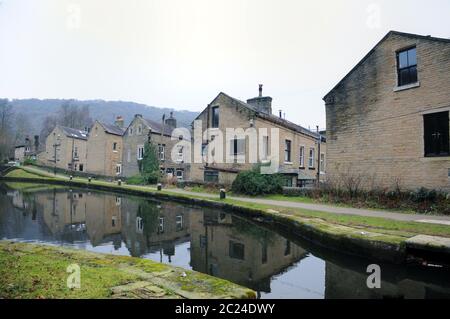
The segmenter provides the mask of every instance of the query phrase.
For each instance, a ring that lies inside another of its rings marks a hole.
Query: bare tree
[[[23,113],[19,113],[15,115],[14,135],[15,135],[14,141],[16,145],[23,142],[25,140],[26,136],[31,136],[33,131],[33,127],[28,115]]]
[[[9,157],[11,153],[13,145],[11,137],[12,133],[12,125],[13,111],[11,105],[7,99],[0,99],[0,159],[2,160]]]
[[[46,139],[46,138],[57,125],[83,130],[91,126],[93,122],[92,118],[90,116],[89,106],[87,105],[82,106],[76,105],[74,100],[65,101],[61,106],[60,109],[56,115],[51,115],[47,116],[44,120],[40,134],[41,141]]]

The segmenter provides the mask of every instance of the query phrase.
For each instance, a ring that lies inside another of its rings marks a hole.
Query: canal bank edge
[[[343,253],[370,259],[376,261],[398,264],[406,263],[407,258],[407,238],[398,236],[365,231],[357,228],[334,224],[315,218],[308,218],[284,214],[271,209],[261,209],[245,207],[238,204],[233,204],[181,194],[170,194],[149,189],[139,189],[107,183],[93,183],[57,178],[44,177],[34,178],[12,177],[2,176],[0,181],[15,182],[40,183],[58,185],[104,191],[111,191],[117,193],[139,196],[150,197],[163,200],[175,201],[187,204],[221,209],[273,223],[278,227],[289,233],[320,246]]]
[[[0,298],[97,298],[104,299],[108,298],[129,299],[141,298],[160,299],[256,299],[256,294],[253,290],[237,285],[225,280],[197,272],[155,262],[150,260],[134,257],[111,255],[61,247],[8,241],[2,240],[0,244],[0,261],[2,265],[0,274],[3,279],[0,283]],[[76,277],[79,268],[80,287],[68,287],[68,282],[72,285],[78,282],[70,280]]]

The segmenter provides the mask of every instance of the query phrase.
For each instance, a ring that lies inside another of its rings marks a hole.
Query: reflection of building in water
[[[104,241],[105,237],[115,234],[120,234],[121,226],[120,202],[117,206],[117,197],[113,195],[95,195],[79,191],[61,192],[54,190],[52,193],[36,194],[36,200],[42,207],[43,215],[45,223],[53,234],[61,236],[62,239],[71,240],[81,240],[86,232],[93,246],[98,245]],[[120,241],[114,244],[120,245]]]
[[[421,281],[413,279],[413,275],[398,269],[392,270],[387,266],[381,266],[381,289],[369,289],[367,286],[367,279],[370,274],[364,272],[366,269],[367,265],[360,265],[361,273],[348,267],[342,267],[326,261],[325,294],[326,299],[379,299],[384,298],[389,299],[396,298],[415,299],[450,298],[450,282],[448,278],[448,274],[438,283],[433,283],[432,277],[424,282],[423,273]],[[447,280],[447,287],[443,286]]]
[[[270,292],[270,281],[271,277],[282,272],[294,263],[306,256],[307,252],[284,238],[274,233],[233,215],[205,210],[205,214],[196,214],[191,216],[191,266],[195,270],[232,281],[259,291]]]
[[[162,255],[167,255],[169,258],[175,254],[175,246],[180,243],[189,241],[190,227],[190,219],[192,208],[170,203],[166,203],[158,204],[152,201],[124,198],[122,202],[122,222],[123,226],[122,233],[123,238],[132,256],[141,256],[147,253],[160,251]]]
[[[24,198],[23,193],[16,190],[12,190],[14,191],[8,191],[7,194],[8,197],[12,198],[12,203],[14,207],[19,209],[21,210],[28,209],[29,203],[28,201],[24,200]]]

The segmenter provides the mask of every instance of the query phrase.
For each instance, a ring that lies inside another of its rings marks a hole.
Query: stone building
[[[45,152],[40,153],[38,157],[38,163],[45,166],[54,167],[66,170],[70,170],[82,172],[86,171],[87,149],[87,142],[88,134],[86,131],[74,129],[58,125],[57,125],[51,133],[47,137],[45,145]]]
[[[186,178],[188,173],[189,167],[185,162],[186,150],[182,147],[177,147],[178,139],[172,140],[172,133],[177,126],[177,122],[171,112],[169,117],[160,123],[149,119],[144,119],[141,114],[136,114],[134,118],[126,130],[123,139],[124,143],[123,160],[123,176],[130,177],[139,174],[139,168],[138,161],[142,159],[144,154],[144,145],[148,140],[157,147],[158,154],[161,165],[161,171],[170,176],[176,176],[181,180]],[[175,153],[175,157],[172,159],[172,149]]]
[[[202,163],[194,159],[191,168],[191,180],[202,182],[212,182],[226,185],[230,185],[240,171],[252,169],[256,163],[269,163],[277,154],[279,159],[278,171],[286,176],[286,186],[303,186],[314,183],[318,177],[324,178],[325,166],[326,142],[323,136],[304,128],[285,119],[280,110],[280,116],[272,115],[272,98],[262,96],[262,85],[260,85],[258,98],[249,99],[246,103],[221,92],[201,113],[196,119],[202,123],[201,131],[203,132],[201,149]],[[225,136],[227,128],[241,128],[245,130],[253,128],[258,132],[257,141],[246,135]],[[213,145],[223,145],[222,156],[215,154],[213,149],[207,149]],[[274,134],[272,129],[278,129],[278,137]],[[198,148],[194,145],[193,152],[200,152]]]
[[[446,190],[450,189],[449,117],[450,105],[450,40],[391,31],[325,96],[327,124],[327,179],[337,183],[344,183],[351,180],[366,188],[382,188],[400,187],[411,189],[422,187]]]
[[[191,245],[190,249],[192,270],[197,271],[228,280],[255,290],[259,292],[271,292],[270,280],[307,256],[307,251],[279,235],[258,226],[236,216],[211,210],[203,210],[203,213],[191,214]]]
[[[123,139],[124,130],[122,117],[118,117],[115,124],[109,124],[103,123],[97,120],[91,128],[87,142],[87,171],[92,174],[112,177],[121,176],[122,174],[122,161]]]
[[[15,147],[14,157],[15,161],[23,162],[25,158],[30,157],[34,157],[38,154],[40,146],[39,140],[39,136],[35,134],[33,142],[28,136],[24,139],[24,144],[22,144],[15,146]]]

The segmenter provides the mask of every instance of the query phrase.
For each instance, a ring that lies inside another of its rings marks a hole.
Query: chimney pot
[[[263,84],[259,84],[259,97],[262,97],[262,94]]]

